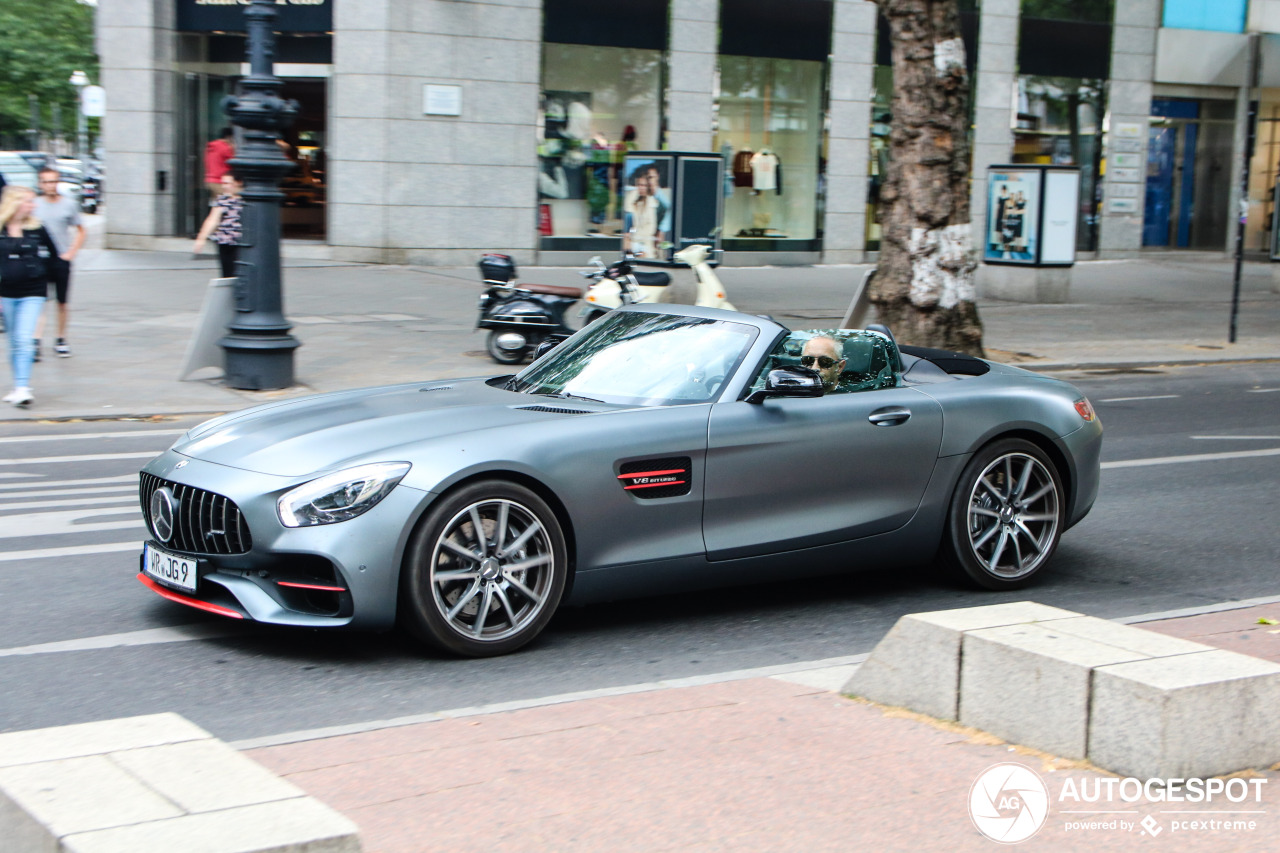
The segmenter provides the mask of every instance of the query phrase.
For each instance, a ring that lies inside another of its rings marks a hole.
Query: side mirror
[[[557,346],[568,337],[564,335],[551,335],[539,342],[535,349],[533,359],[535,361]]]
[[[824,387],[821,377],[817,371],[810,368],[795,366],[775,368],[768,373],[764,389],[755,391],[746,398],[746,402],[756,404],[772,397],[802,398],[811,397],[820,397],[824,395]]]

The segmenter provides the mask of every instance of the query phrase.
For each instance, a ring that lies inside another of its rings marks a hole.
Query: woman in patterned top
[[[241,235],[241,219],[244,202],[241,194],[244,184],[236,177],[229,173],[222,178],[223,192],[215,201],[195,240],[193,251],[198,256],[202,251],[206,241],[211,235],[217,244],[222,278],[236,277],[235,262]]]

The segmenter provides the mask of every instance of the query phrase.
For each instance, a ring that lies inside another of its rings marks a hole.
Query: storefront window
[[[662,51],[548,43],[543,48],[543,87],[538,132],[540,226],[542,237],[587,240],[600,237],[618,237],[622,230],[622,162],[626,151],[659,147]],[[582,248],[559,243],[562,248]]]
[[[1018,78],[1017,109],[1012,162],[1075,166],[1081,169],[1080,207],[1077,231],[1077,250],[1088,251],[1096,248],[1097,193],[1102,145],[1102,119],[1105,108],[1103,80],[1023,75]]]
[[[726,238],[754,240],[814,240],[818,235],[817,205],[822,122],[823,63],[753,57],[721,56],[718,124],[715,145],[724,154],[727,166],[724,230]]]
[[[721,38],[713,147],[725,156],[724,248],[739,251],[820,251],[826,68],[831,41],[832,7],[830,0],[793,0],[787,3],[761,3],[748,0],[721,0]]]

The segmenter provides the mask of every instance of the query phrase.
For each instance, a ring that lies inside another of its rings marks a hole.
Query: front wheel
[[[567,550],[560,524],[548,505],[534,492],[515,483],[493,480],[473,483],[441,499],[414,533],[402,579],[402,609],[407,627],[419,640],[460,655],[483,658],[512,652],[534,639],[551,619],[563,593],[568,572]]]
[[[1065,500],[1061,479],[1052,461],[1036,445],[1021,439],[1003,439],[980,449],[966,466],[958,482],[949,507],[945,555],[974,582],[993,591],[1020,588],[1048,563],[1060,539]]]
[[[490,330],[486,340],[486,349],[489,355],[497,362],[503,364],[515,364],[522,363],[527,357],[534,345],[528,336],[518,332],[495,330]]]

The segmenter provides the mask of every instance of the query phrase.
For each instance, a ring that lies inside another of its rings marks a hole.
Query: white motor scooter
[[[706,245],[694,244],[674,254],[674,258],[692,269],[695,281],[691,288],[688,281],[673,280],[667,272],[637,272],[627,257],[606,267],[599,257],[592,258],[593,269],[580,272],[583,276],[592,280],[585,296],[581,316],[590,322],[607,312],[624,304],[647,303],[692,304],[729,310],[737,310],[727,298],[725,289],[707,260],[711,251]]]

